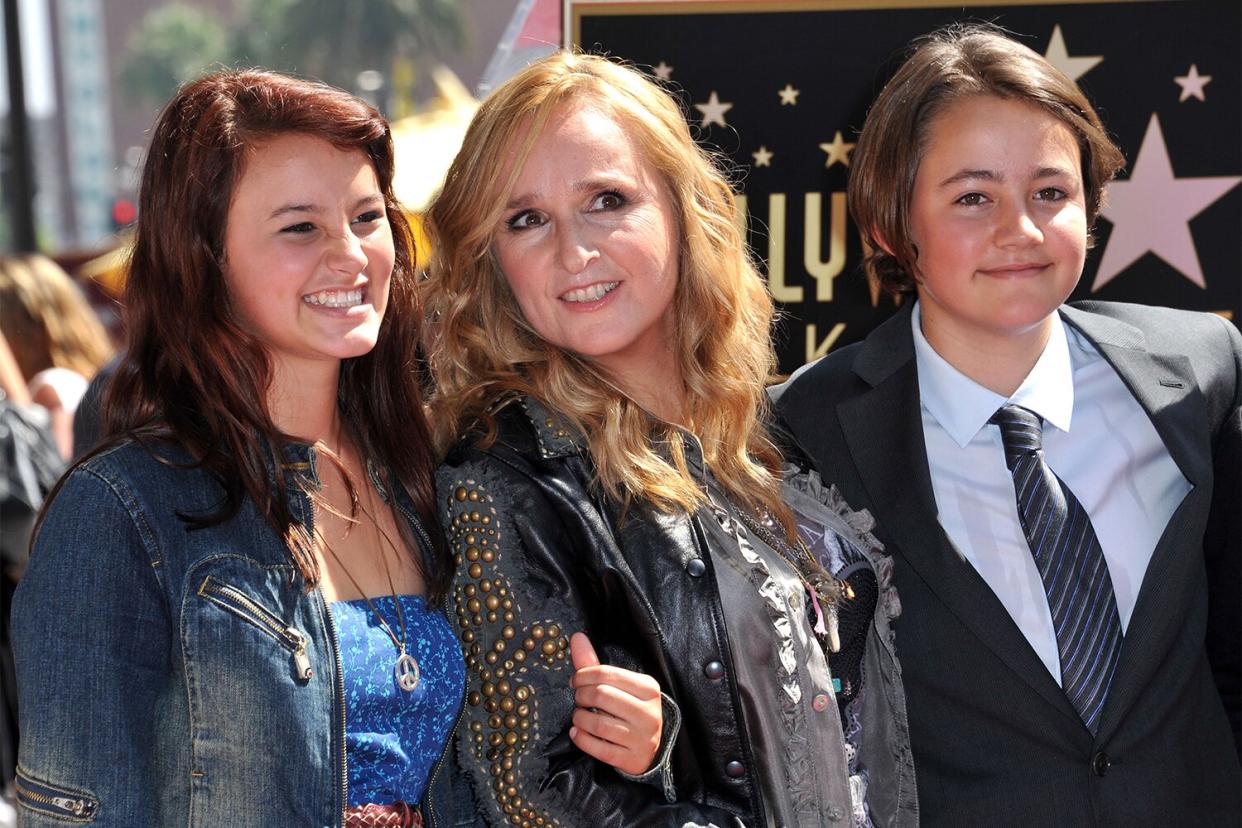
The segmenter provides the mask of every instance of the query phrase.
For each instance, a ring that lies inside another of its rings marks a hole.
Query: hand
[[[575,691],[576,706],[569,737],[579,749],[591,756],[629,774],[640,775],[650,769],[659,748],[662,730],[662,704],[659,683],[650,676],[617,667],[601,664],[588,637],[579,631],[570,638],[570,650],[575,672],[570,682]]]

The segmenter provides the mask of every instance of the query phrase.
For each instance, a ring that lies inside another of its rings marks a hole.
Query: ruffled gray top
[[[868,800],[868,773],[857,751],[863,726],[857,704],[845,705],[813,628],[815,613],[800,575],[791,563],[738,519],[734,504],[712,491],[714,521],[704,523],[721,548],[733,553],[717,556],[715,569],[744,714],[770,824],[779,828],[815,828],[839,825],[866,828],[872,825]],[[833,501],[819,480],[800,474],[793,486],[787,481],[785,494],[798,502],[795,514],[802,536],[827,570],[837,576],[872,560],[862,549],[878,550],[867,514],[854,515],[843,503]],[[894,601],[885,571],[879,602]],[[884,614],[900,608],[890,605]]]

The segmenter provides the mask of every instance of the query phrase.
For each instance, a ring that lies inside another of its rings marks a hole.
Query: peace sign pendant
[[[418,686],[420,679],[420,666],[413,656],[402,650],[399,655],[394,668],[394,672],[397,685],[405,692],[411,692]]]

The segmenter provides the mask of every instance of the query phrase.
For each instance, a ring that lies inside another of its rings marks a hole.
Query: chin
[[[332,349],[332,355],[340,359],[348,359],[364,356],[374,350],[378,342],[378,337],[362,335],[355,337],[350,337]]]

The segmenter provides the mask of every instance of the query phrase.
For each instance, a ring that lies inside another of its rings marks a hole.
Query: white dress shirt
[[[1191,487],[1170,456],[1148,416],[1107,361],[1085,337],[1053,315],[1053,332],[1040,359],[1015,393],[1007,399],[970,380],[941,357],[922,335],[920,307],[915,306],[912,320],[922,411],[922,422],[939,521],[958,552],[967,559],[990,586],[1058,684],[1061,676],[1058,646],[1044,587],[1021,527],[1011,473],[1006,466],[999,428],[987,422],[999,407],[1008,402],[1030,409],[1044,418],[1043,448],[1047,464],[1078,498],[1090,516],[1110,572],[1123,632],[1127,629],[1149,560],[1166,524]]]

